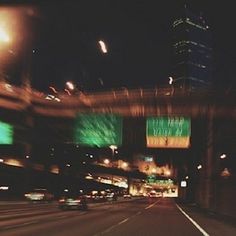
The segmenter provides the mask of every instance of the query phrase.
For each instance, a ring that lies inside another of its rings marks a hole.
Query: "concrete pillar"
[[[203,169],[202,167],[200,178],[201,178],[200,182],[201,186],[200,185],[200,190],[202,194],[200,194],[200,207],[207,209],[210,209],[212,203],[213,197],[213,158],[214,138],[213,115],[213,107],[210,107],[209,112],[208,110],[207,129],[207,134],[206,132],[207,138],[207,143],[205,156],[203,158]]]

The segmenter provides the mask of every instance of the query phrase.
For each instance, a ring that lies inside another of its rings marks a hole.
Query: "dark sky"
[[[24,7],[31,9],[22,18],[21,24],[25,24],[21,35],[23,38],[21,48],[17,57],[8,68],[11,79],[16,80],[20,77],[19,72],[24,68],[31,68],[32,85],[39,90],[44,90],[51,85],[59,89],[63,89],[65,82],[71,79],[80,89],[91,90],[127,87],[151,87],[168,86],[168,77],[171,71],[171,24],[179,9],[184,6],[184,1],[153,1],[149,0],[103,1],[80,1],[64,0],[48,1],[22,1],[17,4],[5,4],[1,6],[19,9],[22,13]],[[213,80],[216,87],[235,88],[234,69],[236,65],[235,28],[234,10],[233,5],[226,5],[209,1],[186,1],[188,7],[197,13],[201,11],[212,32],[212,46],[214,50],[214,76]],[[102,54],[99,48],[98,40],[103,39],[108,48],[108,54]],[[17,77],[12,71],[18,71]]]

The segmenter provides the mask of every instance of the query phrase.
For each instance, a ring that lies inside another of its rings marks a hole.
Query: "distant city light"
[[[107,49],[105,43],[101,40],[99,40],[99,44],[103,53],[107,53]]]
[[[3,163],[5,161],[2,159],[0,159],[0,163]]]
[[[171,85],[173,82],[173,78],[171,77],[169,77],[169,84]]]

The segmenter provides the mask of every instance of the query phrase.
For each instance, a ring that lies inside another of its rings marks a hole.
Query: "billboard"
[[[188,148],[190,145],[191,127],[191,123],[190,118],[182,117],[148,117],[146,121],[146,139],[147,147],[151,147],[156,148],[154,147],[165,148]]]
[[[121,116],[112,114],[96,114],[90,113],[92,114],[79,114],[76,116],[74,134],[74,142],[82,145],[94,147],[106,147],[110,145],[114,145],[119,146],[122,144],[122,138],[123,120]]]
[[[0,121],[0,144],[13,144],[13,126],[7,123]]]

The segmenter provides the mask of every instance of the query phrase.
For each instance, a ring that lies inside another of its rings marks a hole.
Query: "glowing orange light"
[[[1,42],[8,43],[10,40],[10,38],[8,34],[5,29],[1,26],[0,27],[0,40]]]

